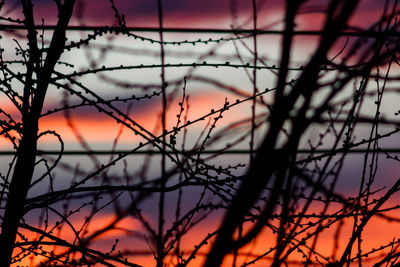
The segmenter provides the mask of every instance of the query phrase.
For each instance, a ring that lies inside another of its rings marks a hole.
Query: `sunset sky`
[[[101,104],[102,112],[73,95],[67,95],[53,85],[49,89],[39,125],[39,132],[54,131],[61,136],[65,150],[131,150],[161,133],[162,96],[154,94],[160,92],[161,82],[160,54],[159,36],[156,32],[132,32],[132,36],[105,34],[86,46],[65,52],[60,60],[69,64],[58,64],[56,71],[73,75],[76,83],[57,76],[57,83],[75,88],[90,101],[109,100],[111,105]],[[165,66],[168,97],[168,107],[166,115],[167,130],[188,121],[196,122],[187,127],[187,132],[178,134],[178,149],[184,148],[189,150],[202,144],[208,149],[219,149],[229,147],[233,142],[238,141],[231,149],[249,149],[249,138],[239,138],[250,128],[251,102],[243,101],[253,93],[252,69],[236,68],[232,65],[253,64],[253,38],[235,39],[235,35],[218,33],[208,34],[193,33],[164,33],[164,39],[169,42],[189,40],[189,43],[165,44],[165,63],[173,66]],[[253,29],[252,0],[163,0],[164,28]],[[138,234],[146,231],[144,225],[128,216],[116,224],[118,228],[97,237],[94,243],[95,248],[110,249],[115,239],[120,239],[119,250],[134,249],[146,255],[131,255],[132,261],[143,266],[154,266],[154,258],[148,240]],[[51,185],[60,190],[71,184],[74,175],[79,176],[80,169],[89,174],[102,164],[107,164],[112,156],[66,156],[61,161],[64,165],[56,172],[54,185],[46,179],[31,190],[30,197],[46,192]],[[264,67],[257,71],[257,88],[261,91],[275,87],[277,74],[274,67],[280,63],[281,35],[257,35],[259,65]],[[78,0],[70,25],[99,26],[118,26],[109,0]],[[116,6],[125,18],[127,27],[158,27],[157,0],[114,0]],[[160,156],[131,155],[108,169],[107,174],[121,183],[125,172],[139,176],[142,170],[150,180],[160,176]],[[272,0],[257,1],[258,11],[257,27],[261,30],[281,30],[284,25],[284,1]],[[363,155],[351,154],[343,165],[342,178],[338,183],[338,189],[342,195],[350,195],[358,191],[363,163]],[[366,250],[385,244],[398,237],[398,223],[376,218],[366,230]],[[327,0],[309,1],[302,9],[303,13],[297,17],[297,30],[317,31],[322,29]],[[362,0],[350,22],[350,29],[355,31],[368,28],[379,19],[384,6],[383,1]],[[223,212],[217,211],[193,228],[182,240],[182,247],[189,251],[219,225]],[[319,40],[317,36],[296,36],[290,66],[300,67],[310,59]],[[274,244],[276,236],[265,230],[256,240],[241,250],[240,260],[244,262],[258,254],[264,253]],[[376,183],[376,190],[389,187],[397,180],[400,169],[398,162],[384,160],[382,155]],[[53,0],[33,0],[36,24],[55,25],[57,21],[57,10]],[[21,60],[20,56],[15,55],[17,44],[26,47],[25,31],[16,31],[3,35],[2,44],[4,61]],[[225,155],[209,160],[213,164],[244,164],[233,171],[238,175],[245,172],[248,154],[235,155]],[[343,246],[332,252],[335,231],[330,229],[320,238],[318,250],[327,257],[344,250]],[[89,234],[106,225],[114,219],[113,208],[108,206],[97,215],[87,230]],[[141,203],[144,215],[153,228],[157,223],[157,201],[153,195]],[[212,194],[201,195],[200,189],[189,189],[184,195],[183,209],[187,211],[202,198],[211,200]],[[390,119],[396,118],[393,114],[399,110],[399,96],[392,94],[384,100],[383,115]],[[267,104],[272,102],[272,93],[267,93],[257,100],[257,122],[261,122],[268,112]],[[2,16],[23,18],[19,1],[11,1],[0,11]],[[61,144],[54,134],[39,138],[39,149],[58,150]],[[17,121],[22,120],[19,112],[3,94],[0,98],[0,107]],[[220,136],[215,143],[209,144],[206,137],[210,128],[223,105],[232,105],[217,121],[211,136]],[[167,196],[167,222],[172,225],[177,197],[174,192]],[[316,126],[308,131],[301,144],[303,148],[308,148],[307,140],[316,141],[320,128]],[[87,37],[91,32],[69,31],[67,45]],[[86,206],[82,212],[70,218],[73,225],[84,225],[84,216],[91,211]],[[344,226],[340,240],[346,243],[353,221],[349,219]],[[328,56],[333,58],[346,42],[346,37],[341,37]],[[0,151],[13,150],[12,143],[2,135],[0,141]],[[210,245],[201,248],[198,259],[188,266],[200,266]],[[146,137],[136,134],[123,123],[133,124],[134,121],[146,130],[140,130]],[[398,136],[393,136],[381,143],[385,147],[398,147]],[[364,114],[373,114],[374,100],[366,100]],[[7,170],[11,157],[1,155],[1,171]],[[267,127],[263,125],[258,130],[254,139],[259,144]],[[357,139],[368,137],[369,130],[357,129]],[[26,215],[35,224],[39,215],[35,211]],[[39,162],[36,177],[49,167]],[[44,33],[44,45],[49,44],[52,30]],[[22,92],[22,84],[16,80],[12,84],[16,91]],[[66,106],[77,106],[67,112],[53,110]],[[17,65],[10,67],[16,72],[24,72],[24,66]],[[310,212],[320,212],[322,206],[316,204],[310,208]],[[62,230],[59,235],[67,240],[72,233]],[[127,194],[121,197],[121,206],[131,200]],[[119,123],[103,110],[110,111],[123,122]],[[96,74],[85,74],[86,69],[100,69]],[[387,207],[400,204],[393,198],[388,202]],[[301,253],[295,253],[291,260],[301,260]],[[110,70],[106,69],[125,65],[126,69]],[[125,112],[126,117],[117,115],[116,109]],[[261,261],[251,266],[265,266],[266,262]],[[220,64],[217,68],[210,66],[198,66],[209,64]],[[23,264],[30,264],[31,259],[24,259]],[[292,71],[289,78],[295,78],[297,74]],[[72,206],[78,206],[80,200],[76,200]],[[14,132],[10,132],[18,140],[19,136]],[[149,145],[144,149],[158,149]],[[184,67],[176,66],[181,63],[188,64]],[[2,113],[0,120],[8,119]],[[390,215],[398,217],[397,210]],[[29,237],[32,233],[22,230]],[[234,40],[224,42],[221,38]],[[195,121],[204,116],[205,120]],[[86,88],[93,93],[85,93]],[[183,78],[187,77],[186,86]]]
[[[236,26],[248,22],[242,28],[252,28],[251,17],[252,19],[252,12],[251,1],[235,0],[237,1],[225,0],[218,1],[208,0],[201,1],[193,0],[184,1],[176,0],[163,0],[164,22],[165,27],[231,28],[233,14],[238,17]],[[138,27],[158,27],[157,6],[157,1],[136,1],[118,0],[114,3],[126,17],[127,26]],[[93,1],[77,0],[77,7],[74,12],[77,17],[82,16],[86,25],[110,25],[114,20],[114,15],[110,7],[110,2],[106,0]],[[382,2],[371,0],[363,0],[360,3],[356,13],[352,19],[352,26],[366,27],[377,19],[384,6]],[[319,28],[322,17],[314,12],[326,8],[327,0],[315,0],[306,2],[308,3],[302,8],[308,13],[299,17],[299,28],[312,30]],[[270,23],[282,20],[283,2],[274,0],[266,1],[257,1],[260,17],[259,24],[261,27]],[[37,18],[43,18],[49,23],[55,22],[55,18],[50,15],[55,13],[55,6],[52,0],[37,0],[33,2],[37,9]]]

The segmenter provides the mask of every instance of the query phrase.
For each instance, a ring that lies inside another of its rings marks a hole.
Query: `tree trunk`
[[[37,145],[38,119],[30,118],[24,123],[24,132],[17,153],[17,158],[11,182],[3,220],[2,229],[0,236],[0,266],[8,266],[10,265],[18,228],[19,222],[24,214],[24,206],[34,170]]]
[[[22,115],[23,128],[22,135],[17,152],[17,159],[12,178],[8,192],[8,196],[1,228],[0,241],[0,267],[10,266],[19,224],[25,212],[24,207],[34,171],[37,148],[38,127],[38,123],[48,87],[56,64],[64,50],[66,38],[66,30],[73,11],[75,0],[65,0],[63,4],[57,0],[58,14],[58,21],[51,40],[43,66],[39,68],[40,64],[36,64],[37,86],[35,91],[31,83],[25,85],[27,89],[24,92],[24,99],[29,99],[31,89],[35,92],[31,105],[29,101],[24,101],[22,109],[25,111]],[[24,23],[28,30],[29,48],[31,55],[30,61],[35,61],[38,57],[37,43],[33,11],[33,5],[31,1],[21,0],[25,19]],[[32,65],[28,65],[27,79],[26,83],[32,74]]]

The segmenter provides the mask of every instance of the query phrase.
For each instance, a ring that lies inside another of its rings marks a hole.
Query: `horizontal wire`
[[[121,150],[94,150],[90,151],[76,150],[68,150],[63,152],[62,151],[62,155],[103,155],[126,154],[162,154],[161,150],[143,150],[139,151]],[[312,151],[310,150],[301,149],[297,150],[297,154],[308,154],[315,153],[313,154],[324,153],[350,153],[354,154],[369,153],[375,152],[376,153],[400,153],[400,148],[393,148],[391,149],[385,148],[375,150],[359,149],[354,149],[346,151],[342,150],[317,149]],[[182,151],[178,150],[176,151],[167,151],[164,153],[171,154],[177,153],[180,154],[195,154],[199,153],[204,154],[249,154],[251,150],[205,150],[200,152],[196,151]],[[61,151],[51,150],[38,150],[36,155],[59,155]],[[9,150],[5,151],[0,151],[0,155],[15,155],[16,151]]]
[[[264,30],[242,29],[233,29],[211,28],[163,28],[162,32],[181,33],[197,33],[220,34],[253,34],[255,33],[259,35],[281,35],[285,34],[285,30]],[[67,31],[96,31],[108,29],[113,31],[150,32],[155,32],[159,33],[160,29],[156,27],[126,27],[126,28],[102,26],[68,26]],[[383,36],[400,37],[400,33],[396,32],[381,32],[365,30],[366,31],[344,31],[339,34],[342,36],[355,36],[374,37],[379,38]],[[0,31],[5,30],[26,30],[26,26],[24,25],[0,24]],[[292,32],[295,35],[310,35],[312,36],[325,34],[325,31],[302,30]],[[54,25],[36,25],[35,29],[53,30],[57,27]]]

